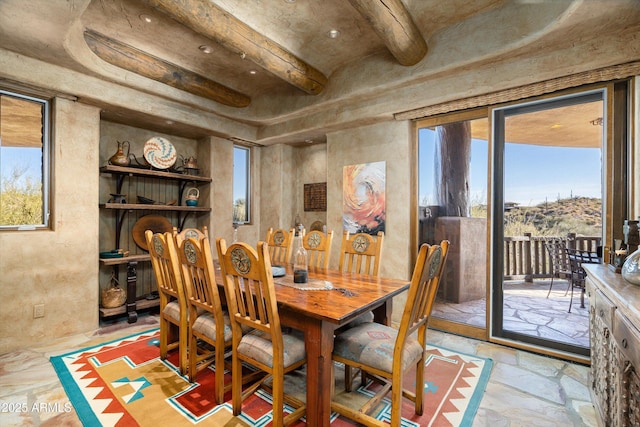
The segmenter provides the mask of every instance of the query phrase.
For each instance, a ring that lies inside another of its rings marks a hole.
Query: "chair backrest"
[[[151,230],[146,230],[145,234],[153,271],[156,279],[158,292],[160,299],[160,310],[162,310],[167,303],[174,298],[178,301],[180,312],[186,316],[187,308],[185,291],[176,248],[174,239],[171,233],[155,233]]]
[[[418,330],[418,338],[424,348],[426,341],[426,331],[436,297],[437,291],[448,253],[449,241],[444,240],[438,245],[422,244],[415,265],[399,329],[395,349],[402,348],[408,336]]]
[[[597,264],[601,263],[601,260],[595,252],[581,250],[570,248],[565,248],[566,255],[569,261],[570,266],[574,281],[578,281],[586,279],[586,271],[582,268],[582,264],[588,263]]]
[[[208,234],[208,230],[207,226],[203,226],[202,231],[196,228],[185,228],[181,231],[179,233],[177,227],[173,227],[173,235],[176,242],[177,248],[181,245],[183,241],[189,238],[195,238],[196,240],[200,240],[205,237],[209,237]]]
[[[216,282],[210,245],[208,237],[205,237],[199,240],[194,238],[189,238],[183,241],[178,249],[178,255],[184,282],[189,309],[190,319],[196,319],[198,314],[204,310],[212,313],[217,325],[223,325],[224,319],[218,287]],[[219,327],[215,331],[223,336],[225,328]]]
[[[289,262],[291,254],[291,249],[293,242],[294,234],[294,230],[293,228],[288,231],[284,229],[277,229],[269,228],[267,235],[266,242],[268,245],[268,249],[271,265],[277,265],[286,266]]]
[[[571,270],[566,251],[567,247],[565,239],[551,239],[544,242],[545,246],[547,250],[553,271],[552,270],[553,277],[558,277],[561,275],[571,275]]]
[[[365,233],[350,234],[348,231],[344,231],[341,247],[339,266],[338,270],[378,276],[384,236],[384,232],[378,232],[376,237]]]
[[[274,360],[282,360],[283,350],[283,342],[270,261],[267,242],[258,242],[257,250],[243,242],[237,242],[228,247],[225,240],[217,237],[216,243],[225,289],[225,293],[234,334],[234,346],[238,343],[241,336],[241,324],[271,335],[274,353]]]
[[[324,268],[328,268],[329,259],[330,257],[331,245],[333,237],[333,231],[328,231],[326,235],[320,231],[314,230],[303,236],[303,245],[308,254],[308,263],[309,267]]]

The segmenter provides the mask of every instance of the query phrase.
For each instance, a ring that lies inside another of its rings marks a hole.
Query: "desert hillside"
[[[599,236],[602,232],[601,200],[597,198],[574,197],[565,199],[560,199],[554,202],[547,202],[531,207],[515,207],[505,213],[505,235],[521,235],[525,232],[530,232],[538,236],[561,235],[571,232],[585,236]]]

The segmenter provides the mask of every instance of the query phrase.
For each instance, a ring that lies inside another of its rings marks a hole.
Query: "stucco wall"
[[[98,177],[99,156],[98,147],[100,121],[99,109],[63,99],[56,99],[54,105],[55,132],[53,133],[54,155],[53,209],[53,230],[3,232],[0,238],[0,344],[0,353],[23,348],[64,336],[92,330],[98,327]],[[45,317],[33,319],[33,304],[45,303]]]
[[[326,225],[326,211],[304,211],[304,185],[309,184],[327,182],[327,156],[326,143],[306,146],[296,149],[294,156],[297,174],[296,199],[296,204],[292,207],[294,216],[299,215],[301,222],[308,231],[311,225],[314,221],[323,221]]]
[[[329,134],[327,140],[327,172],[328,176],[327,195],[327,223],[329,228],[334,230],[334,239],[330,264],[334,268],[338,267],[340,246],[342,237],[342,181],[343,167],[347,165],[382,161],[386,161],[386,227],[380,271],[381,276],[410,279],[412,268],[410,241],[410,177],[412,160],[410,156],[411,126],[410,122],[398,122],[394,121],[377,124]],[[398,322],[407,296],[403,294],[394,299],[393,321]]]

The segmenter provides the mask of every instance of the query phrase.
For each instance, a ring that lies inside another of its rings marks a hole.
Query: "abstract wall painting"
[[[353,233],[364,233],[375,235],[380,231],[385,231],[386,208],[385,198],[386,176],[386,162],[377,162],[343,166],[343,229]]]

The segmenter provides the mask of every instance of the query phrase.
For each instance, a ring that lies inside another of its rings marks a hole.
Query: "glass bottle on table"
[[[296,230],[296,233],[294,238],[293,267],[293,277],[294,283],[307,283],[308,279],[308,269],[307,252],[302,243],[302,235],[300,231]]]

